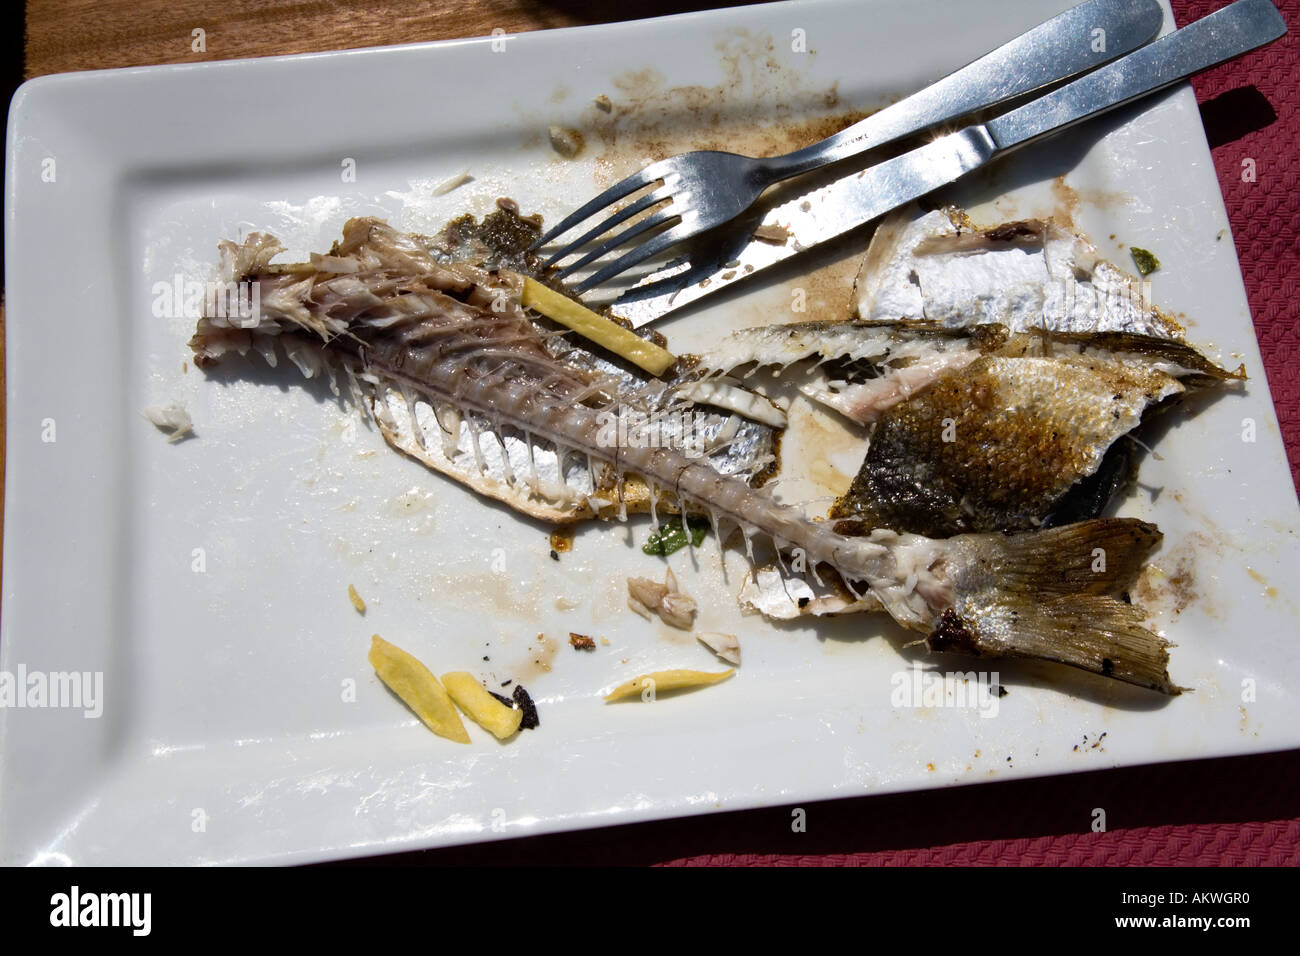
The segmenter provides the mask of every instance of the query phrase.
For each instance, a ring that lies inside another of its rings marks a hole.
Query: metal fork
[[[543,264],[549,267],[642,212],[666,201],[667,206],[625,228],[560,270],[559,279],[645,233],[667,226],[578,284],[574,292],[584,292],[672,246],[729,221],[748,209],[769,186],[1087,71],[1142,46],[1154,37],[1163,23],[1163,11],[1155,0],[1087,0],[1025,33],[930,86],[813,145],[782,156],[758,159],[721,151],[693,151],[656,162],[612,186],[555,225],[535,243],[536,249],[639,189],[658,183],[662,185],[633,201],[552,254]]]

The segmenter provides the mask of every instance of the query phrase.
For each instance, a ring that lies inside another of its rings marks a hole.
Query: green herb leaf
[[[645,554],[650,555],[667,556],[679,550],[687,545],[687,537],[679,519],[674,519],[669,523],[664,525],[659,530],[652,533],[642,549]],[[687,523],[690,529],[690,542],[693,547],[699,547],[706,536],[710,526],[707,520],[702,518],[688,518]]]
[[[1160,262],[1150,251],[1137,247],[1131,247],[1131,254],[1135,264],[1140,274],[1144,276],[1148,275],[1160,268]]]

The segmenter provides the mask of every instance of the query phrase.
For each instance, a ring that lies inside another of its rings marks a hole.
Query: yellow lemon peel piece
[[[677,669],[655,672],[639,676],[618,686],[603,698],[606,702],[642,695],[649,689],[652,700],[654,694],[691,687],[704,686],[722,681],[733,675],[736,669],[732,668],[722,672],[707,672],[683,669]]]
[[[366,610],[366,604],[353,585],[349,584],[348,589],[348,596],[351,603],[358,613],[364,614]]]
[[[676,357],[668,351],[560,293],[555,291],[531,278],[525,276],[521,298],[521,304],[577,332],[592,342],[620,356],[655,376],[660,375],[676,362]]]
[[[452,699],[430,670],[415,657],[374,634],[368,660],[382,681],[403,700],[428,728],[438,735],[457,742],[469,744],[470,740]]]
[[[499,739],[509,738],[519,730],[523,716],[523,709],[509,707],[495,698],[469,672],[453,672],[442,675],[441,683],[452,700],[466,715]]]

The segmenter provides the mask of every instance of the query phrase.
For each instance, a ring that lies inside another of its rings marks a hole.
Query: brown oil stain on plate
[[[1246,569],[1248,575],[1254,580],[1262,586],[1264,595],[1271,599],[1276,599],[1279,593],[1276,587],[1269,584],[1266,578],[1252,567],[1247,566]]]
[[[1074,229],[1074,216],[1078,212],[1081,199],[1079,192],[1067,182],[1066,177],[1062,175],[1054,178],[1051,185],[1051,194],[1054,202],[1053,217],[1070,229]]]
[[[691,85],[669,86],[664,75],[655,68],[629,70],[613,78],[607,104],[590,103],[583,117],[584,131],[602,145],[595,165],[598,182],[605,187],[645,164],[691,149],[716,149],[756,156],[781,154],[809,145],[870,114],[871,110],[846,108],[840,101],[837,87],[811,87],[802,72],[782,64],[776,57],[772,36],[740,30],[719,41],[715,47],[725,79],[713,86]]]
[[[865,453],[867,442],[863,430],[832,411],[800,396],[790,402],[788,427],[783,437],[781,464],[776,476],[782,484],[778,488],[778,497],[791,503],[816,502],[805,509],[813,517],[825,517],[832,500],[847,491]]]
[[[1155,561],[1148,562],[1143,568],[1132,591],[1133,600],[1151,615],[1166,615],[1171,619],[1176,618],[1193,604],[1208,617],[1217,620],[1221,616],[1198,583],[1198,573],[1204,562],[1216,563],[1224,558],[1222,544],[1209,535],[1199,532],[1191,532]]]
[[[523,587],[508,574],[489,571],[471,572],[457,569],[449,573],[433,573],[431,584],[434,595],[443,599],[451,596],[464,605],[472,598],[477,606],[491,609],[497,621],[503,618],[518,619],[524,622],[535,619],[542,600],[541,585],[538,579]],[[497,630],[508,629],[513,625],[503,622]]]
[[[530,684],[542,675],[550,672],[560,644],[554,639],[539,633],[524,649],[522,658],[515,656],[509,658],[513,663],[505,669],[517,681],[526,685]]]

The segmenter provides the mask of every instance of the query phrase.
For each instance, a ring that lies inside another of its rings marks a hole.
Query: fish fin
[[[967,560],[952,580],[952,600],[936,621],[925,643],[931,650],[954,651],[981,657],[1023,657],[1055,661],[1172,695],[1182,691],[1167,675],[1169,643],[1143,626],[1144,612],[1121,597],[1133,583],[1145,560],[1162,538],[1156,526],[1136,519],[1106,518],[1016,535],[972,535],[956,538]]]
[[[1146,559],[1161,541],[1163,535],[1155,525],[1132,518],[1098,518],[1052,528],[1012,535],[983,534],[964,536],[949,540],[966,540],[972,547],[974,583],[990,582],[999,589],[1041,596],[1081,594],[1094,595],[1116,595],[1126,590],[1135,579]]]
[[[945,612],[938,626],[924,641],[930,650],[964,653],[979,657],[1017,657],[1054,661],[1174,696],[1185,690],[1172,682],[1168,673],[1169,643],[1143,626],[1144,614],[1140,608],[1108,596],[1089,594],[1056,595],[1037,601],[1018,595],[975,607],[960,615],[952,609]]]

